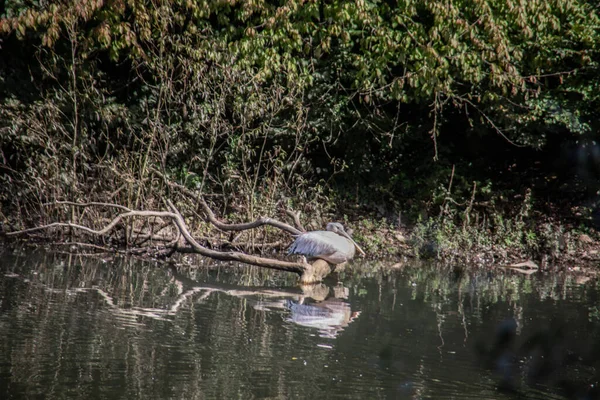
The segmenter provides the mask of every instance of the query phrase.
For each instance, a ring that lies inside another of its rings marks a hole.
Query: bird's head
[[[353,243],[357,251],[362,255],[366,255],[364,251],[362,249],[352,238],[345,230],[343,225],[340,223],[335,222],[331,222],[326,225],[326,230],[329,231],[333,232],[345,237]]]
[[[345,230],[342,224],[340,223],[335,222],[331,222],[327,224],[326,229],[327,231],[331,231],[336,233],[341,234],[341,232],[344,232],[345,234]]]

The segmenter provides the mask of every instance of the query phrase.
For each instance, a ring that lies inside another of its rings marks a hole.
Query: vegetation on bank
[[[260,1],[63,0],[45,3],[16,1],[0,6],[0,203],[2,231],[13,230],[58,220],[69,220],[98,228],[108,217],[105,211],[43,205],[56,200],[108,202],[144,210],[164,209],[163,198],[172,198],[186,216],[195,217],[196,204],[178,197],[155,171],[202,194],[228,222],[249,221],[259,216],[283,217],[286,209],[302,211],[308,229],[322,228],[324,220],[346,219],[372,253],[411,252],[420,256],[476,254],[497,259],[519,253],[537,256],[582,255],[597,237],[600,181],[600,148],[598,144],[600,9],[596,3],[582,0],[516,1],[496,0],[402,1]],[[193,227],[200,236],[210,238],[221,236],[196,217]],[[407,226],[413,233],[406,239],[400,234]],[[263,242],[275,234],[265,229]]]

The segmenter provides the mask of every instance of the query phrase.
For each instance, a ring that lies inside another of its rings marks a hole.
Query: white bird
[[[297,236],[295,241],[288,250],[288,255],[295,254],[299,254],[305,256],[310,259],[322,259],[331,264],[341,264],[353,258],[357,249],[360,254],[365,255],[364,251],[357,244],[344,229],[343,224],[331,222],[327,224],[326,231],[314,231],[301,234]]]

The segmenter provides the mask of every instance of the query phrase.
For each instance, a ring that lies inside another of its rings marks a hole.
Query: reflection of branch
[[[196,300],[204,300],[211,294],[215,292],[220,292],[240,298],[259,295],[268,297],[289,298],[298,300],[302,294],[289,292],[266,289],[256,289],[252,290],[219,288],[215,286],[195,286],[179,294],[179,295],[172,305],[167,308],[139,307],[135,306],[128,308],[122,308],[116,304],[112,296],[104,290],[99,287],[67,289],[66,293],[96,292],[105,302],[110,309],[117,315],[135,318],[140,317],[147,317],[160,320],[166,320],[166,317],[176,314],[187,299],[199,292],[205,292]],[[284,308],[285,306],[283,301],[277,303],[273,302],[267,303],[270,308]],[[56,289],[45,287],[45,291],[65,293],[65,289]],[[260,309],[268,308],[261,302],[257,302],[255,308]],[[176,283],[181,284],[181,282]]]
[[[57,243],[60,245],[67,246],[88,247],[91,248],[105,252],[111,252],[115,251],[111,248],[105,246],[101,246],[89,243],[77,242],[65,242],[61,243]]]
[[[136,302],[125,307],[114,295],[122,292],[113,286],[69,287],[65,288],[49,287],[47,282],[31,281],[29,284],[41,287],[44,291],[71,295],[93,292],[98,294],[97,301],[105,303],[106,307],[100,308],[114,318],[121,324],[144,326],[140,317],[173,322],[181,309],[205,300],[215,292],[242,299],[257,310],[284,312],[287,316],[285,321],[319,330],[321,336],[333,338],[360,315],[359,311],[353,312],[349,303],[343,300],[347,295],[349,289],[338,286],[334,289],[334,296],[330,296],[331,288],[323,284],[288,288],[252,287],[219,283],[200,283],[185,275],[178,273],[176,268],[172,268],[170,279],[164,281],[162,289],[158,291],[158,298],[164,299],[161,304],[148,307],[138,306]],[[95,276],[88,276],[86,281],[95,282]],[[19,275],[15,274],[10,277],[24,279]],[[49,283],[56,283],[53,279]]]
[[[75,289],[76,292],[87,291],[96,291],[105,301],[110,308],[116,311],[118,315],[135,316],[143,316],[158,319],[163,319],[167,316],[176,314],[187,299],[200,292],[204,292],[197,300],[203,300],[215,292],[220,292],[232,296],[242,298],[253,296],[261,296],[273,298],[289,298],[297,300],[302,297],[302,294],[290,291],[261,288],[254,289],[250,288],[235,288],[221,287],[214,285],[202,285],[194,286],[184,291],[182,290],[183,282],[176,279],[175,281],[178,287],[182,289],[176,300],[167,308],[160,308],[134,307],[126,309],[121,308],[116,305],[112,297],[105,291],[99,288],[79,288]],[[278,308],[284,308],[286,304],[282,301],[278,302],[267,302],[266,306],[260,301],[255,304],[255,309]]]
[[[458,290],[458,299],[457,303],[458,307],[458,313],[461,317],[461,322],[464,332],[464,337],[463,344],[466,345],[467,341],[469,335],[466,320],[466,316],[465,316],[462,292],[462,287],[459,283]]]
[[[436,312],[437,325],[438,331],[438,335],[440,339],[441,342],[439,346],[437,346],[438,349],[440,353],[440,358],[442,355],[442,348],[444,347],[445,343],[443,336],[442,327],[444,320],[444,315],[440,312]]]
[[[172,311],[163,309],[153,308],[134,307],[126,309],[120,307],[116,305],[112,297],[105,291],[96,287],[91,288],[83,288],[67,289],[66,292],[69,293],[75,292],[76,293],[93,291],[99,294],[102,299],[106,302],[110,309],[114,311],[116,315],[132,318],[143,317],[147,317],[159,320],[165,320],[165,317]],[[56,289],[46,288],[47,291],[65,293],[65,289]]]

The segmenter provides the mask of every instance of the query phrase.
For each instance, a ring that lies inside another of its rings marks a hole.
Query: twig
[[[467,225],[470,221],[470,213],[472,209],[475,197],[477,184],[475,180],[473,183],[473,189],[471,198],[468,206],[465,211],[465,218],[463,222],[463,231],[466,230]]]
[[[451,175],[447,191],[447,195],[445,197],[442,205],[440,211],[440,216],[447,211],[446,205],[449,198],[451,199],[451,197],[450,197],[455,171],[455,165],[453,164]]]
[[[559,71],[561,72],[543,74],[535,75],[524,76],[523,79],[531,80],[533,78],[537,79],[541,78],[550,77],[561,76],[568,75],[572,75],[578,72],[581,68],[575,68],[575,69],[568,71]]]
[[[69,201],[55,201],[53,202],[49,202],[41,204],[46,207],[56,205],[69,205],[79,207],[99,206],[112,208],[116,208],[127,212],[132,211],[130,208],[117,204],[112,203],[96,202],[92,202],[80,203]]]
[[[286,214],[290,217],[291,217],[294,223],[295,227],[299,230],[303,232],[306,232],[306,230],[303,226],[300,220],[300,211],[296,212],[294,212],[290,210],[285,210]]]
[[[463,101],[468,104],[470,105],[477,110],[494,129],[496,132],[510,144],[516,147],[522,148],[527,146],[521,145],[516,143],[506,136],[502,130],[496,126],[494,122],[492,121],[490,117],[477,107],[474,103],[467,99],[463,97],[457,97],[458,101]]]
[[[302,234],[303,232],[288,224],[266,217],[262,217],[252,222],[246,223],[229,224],[219,221],[202,196],[179,184],[170,181],[160,172],[154,169],[151,170],[161,177],[168,186],[175,188],[197,201],[202,208],[208,221],[216,227],[224,231],[239,231],[253,229],[265,225],[269,225],[294,235]]]
[[[433,141],[434,147],[434,155],[433,159],[434,161],[438,161],[438,146],[437,142],[438,130],[437,128],[438,124],[437,120],[438,118],[438,110],[440,107],[438,97],[439,95],[437,91],[435,95],[434,106],[434,117],[433,126],[430,132],[431,133],[431,137]]]

